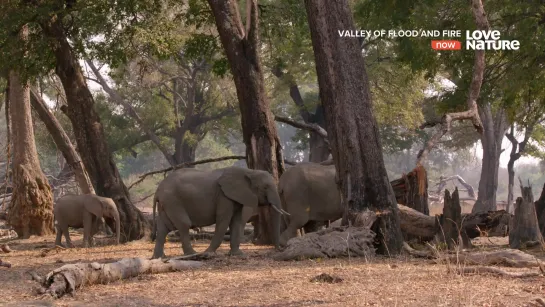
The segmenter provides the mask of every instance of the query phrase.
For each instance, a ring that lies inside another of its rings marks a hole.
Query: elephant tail
[[[157,227],[156,218],[156,205],[158,201],[157,194],[157,193],[154,194],[153,203],[153,221],[152,230],[150,236],[151,242],[154,242],[156,238]]]

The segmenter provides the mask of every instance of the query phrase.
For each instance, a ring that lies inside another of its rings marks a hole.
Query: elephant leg
[[[91,213],[87,212],[84,215],[83,225],[84,231],[83,239],[85,248],[93,246],[92,245],[92,230],[94,222],[93,220],[94,216]]]
[[[242,210],[239,209],[235,211],[232,218],[229,226],[230,232],[230,250],[229,255],[234,256],[241,256],[245,254],[240,250],[240,244],[244,226],[242,214]]]
[[[176,227],[179,231],[180,241],[181,241],[181,245],[184,255],[190,255],[198,253],[193,249],[191,242],[191,239],[189,233],[190,226],[180,223],[180,225]]]
[[[157,234],[155,243],[154,252],[152,258],[153,259],[155,259],[165,257],[164,250],[164,246],[166,241],[166,237],[169,231],[168,230],[165,224],[160,217],[156,221],[157,228],[156,229]]]
[[[61,228],[61,232],[64,234],[66,243],[66,246],[70,248],[74,248],[74,245],[71,240],[69,233],[69,227],[66,225],[64,225],[59,228]]]
[[[219,247],[223,241],[225,233],[226,233],[233,216],[234,204],[229,200],[219,196],[218,205],[218,209],[216,215],[216,219],[215,232],[212,238],[210,245],[206,250],[205,253],[214,253]]]
[[[285,231],[281,234],[280,238],[280,242],[279,242],[281,246],[285,246],[288,240],[294,237],[296,237],[298,232],[302,227],[304,225],[308,222],[308,219],[302,221],[298,221],[298,220],[291,218],[290,223]]]
[[[60,226],[59,226],[57,222],[55,222],[56,234],[55,246],[59,246],[63,247],[62,242],[62,230]]]

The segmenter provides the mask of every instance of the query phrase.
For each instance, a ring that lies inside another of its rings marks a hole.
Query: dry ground
[[[275,262],[266,256],[272,249],[245,244],[242,248],[250,255],[248,259],[226,257],[228,244],[223,243],[217,258],[207,261],[204,267],[184,272],[149,275],[105,285],[94,285],[80,290],[72,297],[64,297],[54,302],[49,299],[37,306],[276,306],[526,306],[537,298],[545,296],[545,278],[509,279],[486,275],[470,275],[462,276],[447,272],[446,265],[431,264],[427,261],[403,258],[393,259],[386,258],[370,260],[360,259],[341,259],[309,260],[294,262]],[[40,299],[31,292],[35,284],[25,272],[31,269],[43,274],[66,263],[85,261],[106,262],[125,257],[151,257],[153,245],[146,241],[134,242],[117,246],[103,246],[87,249],[78,248],[49,253],[45,258],[41,256],[42,248],[53,246],[54,236],[10,242],[13,253],[0,255],[1,259],[14,265],[11,269],[0,268],[0,306],[28,306],[32,302]],[[343,278],[343,282],[331,284],[310,282],[310,278],[325,273]],[[166,255],[180,255],[179,243],[167,243]],[[72,233],[76,247],[81,245],[81,235]],[[195,242],[196,250],[204,250],[208,242]],[[107,238],[97,238],[98,245],[106,244]],[[495,244],[505,243],[505,240],[495,240]]]

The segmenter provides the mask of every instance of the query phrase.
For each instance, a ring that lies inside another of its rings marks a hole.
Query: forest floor
[[[145,240],[119,245],[107,245],[113,239],[97,236],[97,247],[86,249],[80,248],[52,251],[43,257],[42,250],[53,246],[55,236],[15,240],[9,243],[13,252],[0,255],[1,260],[12,264],[11,268],[0,268],[0,306],[216,306],[416,306],[528,306],[538,298],[545,298],[545,277],[517,279],[487,275],[461,275],[449,273],[446,265],[408,257],[365,259],[327,259],[281,262],[270,259],[271,248],[246,244],[241,248],[249,255],[247,259],[227,256],[228,243],[223,243],[216,258],[206,261],[204,267],[181,272],[147,275],[106,285],[93,285],[77,290],[74,295],[55,300],[37,297],[33,292],[36,282],[31,281],[27,271],[32,270],[40,274],[44,274],[67,263],[84,262],[112,262],[124,257],[151,257],[153,244]],[[498,248],[507,243],[506,238],[482,238],[473,242]],[[311,282],[312,277],[325,273],[343,279],[337,283]],[[168,242],[164,253],[172,256],[182,254],[178,242]],[[195,249],[200,252],[207,247],[208,241],[193,242]],[[82,235],[74,231],[71,235],[76,246],[81,246]],[[505,269],[509,271],[525,271],[525,269]]]

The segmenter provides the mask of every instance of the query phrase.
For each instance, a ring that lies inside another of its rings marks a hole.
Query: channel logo
[[[432,39],[431,44],[432,49],[437,50],[461,50],[463,44],[459,41],[453,40],[433,40]]]

